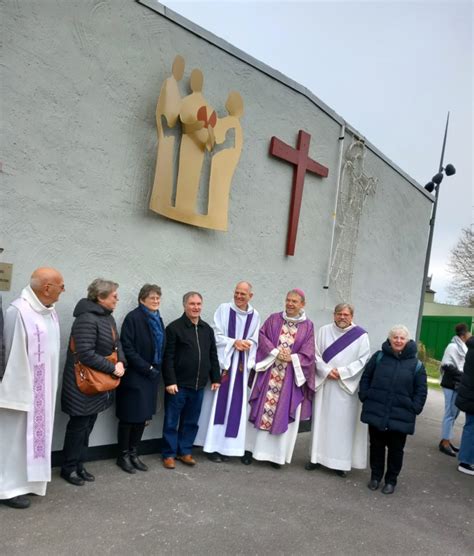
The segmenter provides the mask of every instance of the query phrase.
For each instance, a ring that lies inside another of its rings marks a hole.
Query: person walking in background
[[[121,331],[121,342],[127,362],[127,369],[117,390],[116,403],[116,415],[119,419],[118,432],[118,442],[119,454],[116,464],[128,473],[135,473],[136,469],[147,472],[148,468],[138,457],[138,448],[145,426],[156,412],[158,388],[163,355],[165,346],[165,331],[159,310],[161,298],[161,289],[158,285],[146,284],[141,288],[138,297],[138,307],[126,315]]]
[[[471,336],[466,342],[467,350],[462,378],[457,392],[456,403],[458,409],[465,412],[465,423],[463,429],[458,457],[459,464],[458,469],[459,471],[470,475],[474,475],[474,337]]]
[[[78,388],[74,369],[76,357],[83,364],[93,369],[119,378],[123,376],[125,359],[119,338],[115,321],[112,314],[118,302],[118,284],[112,281],[97,278],[88,287],[87,298],[82,299],[77,303],[73,314],[75,318],[71,332],[75,345],[76,356],[71,349],[71,341],[69,341],[66,361],[64,370],[61,403],[63,412],[70,416],[66,429],[63,451],[63,462],[61,470],[61,477],[71,484],[77,486],[83,486],[87,482],[95,481],[95,477],[85,469],[84,464],[86,460],[90,436],[98,415],[112,405],[114,400],[114,391],[106,391],[91,395],[82,393]],[[115,365],[106,358],[116,350],[119,359]]]
[[[466,343],[471,336],[469,329],[465,323],[458,323],[455,328],[455,335],[447,346],[442,359],[440,368],[441,374],[441,384],[443,391],[445,402],[445,409],[442,424],[442,438],[439,444],[439,450],[444,454],[455,457],[459,449],[452,444],[453,429],[455,421],[459,414],[459,410],[455,403],[457,390],[461,380],[465,358],[467,350]]]
[[[382,490],[382,494],[390,494],[394,492],[403,463],[404,449],[407,435],[414,434],[416,417],[423,409],[427,396],[427,380],[425,368],[417,358],[417,347],[415,341],[411,340],[408,329],[403,325],[396,325],[388,332],[388,338],[383,344],[381,350],[373,354],[366,366],[360,382],[359,397],[362,403],[361,421],[369,425],[371,478],[368,484],[369,490],[377,490],[385,474],[385,484]]]

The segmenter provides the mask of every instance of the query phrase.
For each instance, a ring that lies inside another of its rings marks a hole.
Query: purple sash
[[[232,366],[235,357],[238,353],[238,361],[231,402],[229,411],[225,435],[226,437],[237,438],[240,424],[242,408],[243,392],[243,374],[245,362],[245,351],[235,351],[231,360],[230,368],[223,370],[221,378],[221,385],[218,391],[218,396],[215,413],[214,424],[224,424],[227,404],[229,394],[230,380],[229,372]],[[235,338],[236,334],[236,312],[230,308],[228,328],[228,337]],[[254,313],[247,314],[247,316],[242,339],[246,339]]]
[[[322,358],[325,363],[327,363],[332,359],[338,354],[345,349],[366,332],[362,327],[356,325],[356,326],[344,334],[329,346],[325,350],[322,355]]]

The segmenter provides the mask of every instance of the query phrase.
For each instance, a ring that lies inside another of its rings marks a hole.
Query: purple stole
[[[51,415],[55,400],[51,399],[51,376],[54,371],[50,366],[50,353],[48,343],[46,339],[46,330],[43,317],[34,311],[26,300],[21,297],[11,303],[19,310],[26,332],[28,343],[28,358],[32,375],[33,397],[33,409],[27,412],[27,436],[26,440],[27,454],[27,475],[28,481],[51,481],[51,444],[53,424]],[[51,314],[54,322],[59,331],[59,326],[56,313],[54,310]]]
[[[325,363],[327,363],[332,359],[338,354],[345,349],[360,337],[367,332],[361,327],[357,325],[344,334],[329,346],[325,350],[322,354],[322,358]]]
[[[232,357],[230,369],[235,357],[238,356],[238,361],[231,402],[229,411],[225,436],[235,439],[238,435],[241,417],[244,385],[243,374],[245,362],[245,351],[235,351]],[[218,391],[218,395],[215,413],[214,424],[225,424],[225,416],[229,393],[230,381],[229,370],[224,369],[221,378],[221,385]],[[236,312],[231,308],[229,313],[228,332],[228,337],[235,339],[236,333]],[[253,311],[247,316],[242,339],[246,339],[248,334],[253,315]]]

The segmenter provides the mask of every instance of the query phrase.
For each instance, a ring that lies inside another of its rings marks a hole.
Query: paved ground
[[[196,555],[233,554],[265,555],[270,554],[312,554],[376,555],[385,554],[474,555],[474,478],[457,472],[455,459],[441,454],[437,449],[442,409],[442,393],[431,390],[427,406],[418,423],[416,435],[408,440],[404,467],[395,495],[388,496],[367,490],[368,472],[355,470],[344,480],[325,470],[308,472],[303,469],[309,447],[309,433],[300,433],[293,463],[277,471],[262,462],[245,467],[238,460],[225,464],[213,464],[198,454],[199,466],[190,469],[181,464],[174,472],[162,469],[158,454],[142,458],[151,468],[147,474],[127,475],[111,461],[91,462],[87,468],[97,476],[96,483],[74,488],[60,478],[56,468],[46,498],[35,497],[30,510],[20,511],[0,505],[1,553],[7,555],[77,555],[100,554],[129,555],[190,554]],[[458,439],[462,430],[459,425],[455,433]]]

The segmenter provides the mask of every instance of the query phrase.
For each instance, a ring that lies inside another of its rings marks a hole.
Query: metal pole
[[[427,280],[429,269],[432,245],[434,231],[440,187],[441,184],[435,184],[435,200],[432,209],[432,215],[430,221],[430,228],[425,260],[422,286],[420,300],[418,319],[416,333],[416,341],[420,341],[421,326],[423,313],[424,301]],[[448,111],[440,160],[439,172],[443,172],[443,166],[449,119],[450,112]]]

